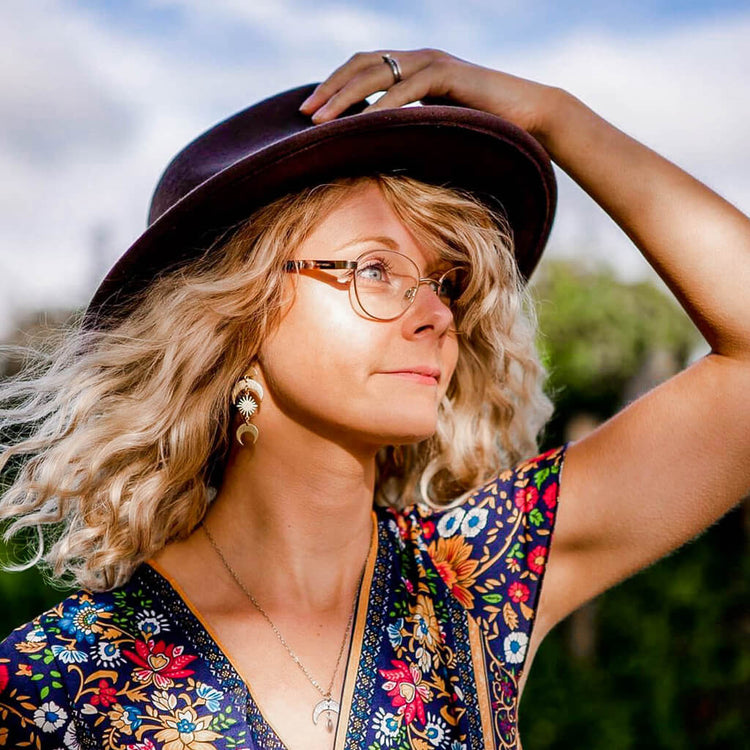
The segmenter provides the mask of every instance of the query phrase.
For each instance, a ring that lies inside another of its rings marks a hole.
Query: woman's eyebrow
[[[334,252],[339,252],[351,246],[368,242],[376,242],[385,246],[389,249],[396,251],[400,250],[399,244],[391,237],[383,235],[369,236],[370,235],[357,237],[338,247]]]
[[[399,252],[403,252],[398,242],[391,237],[384,235],[368,235],[354,238],[332,251],[337,253],[357,244],[362,244],[368,242],[375,242],[382,245],[391,250]],[[428,263],[426,269],[430,276],[442,273],[455,264],[444,258],[439,256]]]

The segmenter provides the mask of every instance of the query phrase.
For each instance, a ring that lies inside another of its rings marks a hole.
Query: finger
[[[401,53],[400,59],[393,55],[398,60],[402,75],[402,80],[399,84],[394,83],[393,73],[390,67],[383,59],[358,73],[353,79],[349,81],[313,114],[313,122],[318,123],[333,119],[353,104],[362,101],[368,96],[378,91],[386,91],[385,96],[429,66],[429,59],[423,55],[416,56],[412,53]],[[400,97],[396,97],[394,101],[400,101]],[[399,106],[395,103],[387,106]]]
[[[432,66],[428,65],[407,78],[389,88],[386,93],[375,102],[367,107],[363,112],[369,112],[399,107],[439,95],[438,92],[442,91],[442,82],[436,77],[436,73]]]
[[[382,53],[376,52],[361,52],[357,53],[331,73],[326,80],[319,84],[305,101],[299,109],[305,113],[314,112],[324,104],[350,80],[360,72],[382,61]]]

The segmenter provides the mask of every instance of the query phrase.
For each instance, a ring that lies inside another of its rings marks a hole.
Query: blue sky
[[[142,230],[151,191],[166,163],[185,143],[214,122],[273,92],[322,78],[357,50],[438,47],[477,63],[567,88],[611,121],[688,169],[746,211],[750,211],[750,152],[744,138],[750,115],[750,51],[750,2],[549,2],[541,0],[435,0],[340,2],[297,0],[31,0],[0,4],[0,168],[6,177],[0,185],[0,331],[17,308],[86,303],[103,272]],[[560,205],[548,252],[553,256],[577,254],[613,266],[627,279],[649,275],[645,263],[608,218],[561,173]]]
[[[740,0],[696,0],[689,2],[670,0],[627,2],[598,2],[594,0],[582,0],[573,3],[470,0],[455,2],[416,0],[406,3],[401,0],[366,1],[355,3],[331,2],[315,2],[313,7],[334,9],[349,5],[430,27],[434,26],[437,19],[472,13],[478,21],[477,28],[484,31],[498,45],[518,47],[542,43],[551,37],[558,36],[576,28],[614,29],[621,33],[646,34],[657,28],[662,29],[724,17],[733,13],[747,13],[749,4]],[[180,36],[187,28],[185,9],[181,4],[148,0],[66,0],[66,5],[74,9],[84,8],[107,24],[117,24],[121,29],[164,41],[168,44],[178,46],[183,40]],[[249,26],[241,26],[228,44],[220,39],[217,30],[227,31],[223,24],[203,27],[200,37],[206,43],[205,52],[253,58],[252,43],[260,43],[266,52],[283,45],[283,39],[265,36],[263,28],[256,28],[252,38],[245,37]],[[431,40],[425,40],[425,46],[434,46]]]

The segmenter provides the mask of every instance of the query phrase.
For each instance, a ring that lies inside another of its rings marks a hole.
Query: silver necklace
[[[333,674],[326,690],[324,690],[318,681],[314,679],[295,653],[290,647],[277,627],[228,562],[204,522],[200,523],[210,543],[218,555],[226,569],[254,606],[270,625],[273,631],[290,656],[309,681],[322,697],[314,706],[312,714],[313,723],[317,726],[321,714],[325,714],[327,731],[332,732],[334,727],[332,715],[338,715],[340,711],[340,703],[332,698],[332,689],[340,664],[345,646],[348,640],[353,622],[356,604],[364,576],[364,567],[360,578],[356,593],[344,636],[339,651]]]

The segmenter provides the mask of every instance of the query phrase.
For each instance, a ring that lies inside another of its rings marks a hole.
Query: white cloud
[[[162,37],[154,28],[148,34],[106,23],[105,16],[48,0],[0,6],[0,97],[5,115],[0,119],[0,168],[5,176],[0,187],[0,319],[10,305],[85,302],[105,267],[141,232],[151,191],[168,160],[181,146],[218,119],[273,92],[324,76],[358,49],[440,47],[467,59],[568,88],[613,122],[676,161],[747,211],[750,207],[750,152],[744,142],[745,124],[750,121],[749,56],[744,41],[750,37],[750,15],[633,38],[581,28],[542,48],[514,48],[510,52],[487,46],[500,14],[480,13],[483,0],[473,0],[467,5],[399,5],[395,11],[342,3],[311,3],[298,0],[152,0],[152,7],[171,8],[180,14],[179,27]],[[609,221],[579,190],[562,179],[560,209],[553,239],[553,253],[580,246],[595,256],[613,258],[626,275],[642,275],[645,265]],[[254,41],[242,47],[243,35]]]
[[[486,60],[490,66],[508,66],[514,73],[563,87],[576,95],[611,122],[681,166],[745,212],[750,212],[750,147],[747,142],[745,124],[750,121],[750,49],[746,43],[750,35],[750,14],[632,38],[582,29],[541,50],[504,59],[497,55]],[[571,180],[561,179],[558,215],[550,249],[554,252],[570,254],[578,248],[601,261],[613,263],[624,277],[634,278],[650,274],[649,267],[615,225]]]

